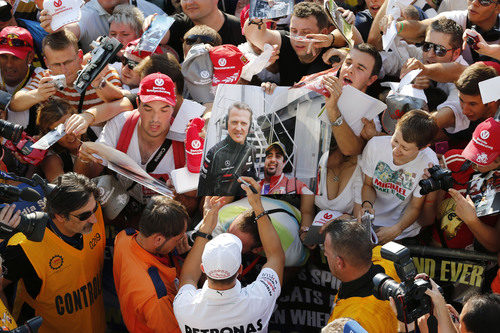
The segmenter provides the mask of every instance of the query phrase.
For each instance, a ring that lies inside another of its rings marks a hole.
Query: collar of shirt
[[[60,231],[52,220],[53,219],[49,219],[48,228],[52,231],[65,242],[70,245],[79,250],[83,249],[83,235],[80,233],[75,234],[75,235],[70,237],[65,235]]]
[[[234,287],[230,289],[226,290],[217,290],[209,288],[208,283],[208,281],[205,282],[202,288],[201,294],[203,298],[207,298],[217,300],[227,300],[227,299],[239,297],[241,293],[241,284],[237,279]]]
[[[338,299],[346,299],[352,297],[365,297],[373,295],[373,277],[378,273],[385,273],[385,269],[381,266],[372,264],[368,272],[359,278],[350,282],[342,283],[339,289],[338,295]]]

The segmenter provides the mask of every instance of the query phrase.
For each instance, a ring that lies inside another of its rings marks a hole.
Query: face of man
[[[305,36],[308,34],[317,34],[322,32],[318,25],[317,20],[314,16],[310,16],[305,18],[300,18],[292,15],[290,23],[290,34],[293,36]],[[292,38],[290,41],[292,47],[296,53],[299,58],[304,57],[311,56],[313,55],[307,52],[310,45],[310,43],[297,41]]]
[[[228,122],[228,131],[229,135],[233,141],[240,144],[244,144],[250,128],[251,120],[251,113],[248,111],[234,108],[229,111]]]
[[[481,173],[485,173],[490,171],[495,170],[500,168],[500,156],[498,156],[493,162],[489,164],[484,166],[473,163],[473,169]]]
[[[60,230],[63,234],[71,237],[72,236],[78,233],[87,234],[91,232],[93,226],[97,221],[95,214],[89,214],[95,211],[97,204],[95,199],[92,194],[87,203],[81,208],[77,210],[73,211],[69,213],[68,218],[65,218],[59,215],[55,215],[55,218],[60,222],[58,226]],[[86,218],[84,217],[89,216]]]
[[[439,45],[443,47],[447,50],[445,55],[441,57],[436,55],[435,48],[431,47],[428,52],[423,52],[423,60],[424,64],[440,63],[444,63],[451,62],[456,60],[460,54],[460,49],[454,49],[450,43],[451,37],[450,35],[435,31],[431,30],[426,34],[425,42],[431,43]]]
[[[52,75],[57,75],[64,74],[66,78],[67,85],[71,85],[75,81],[79,71],[82,67],[82,52],[74,49],[73,46],[69,46],[64,49],[60,50],[53,50],[48,46],[44,48],[45,56],[45,62],[52,73]]]
[[[341,68],[339,77],[342,81],[343,86],[350,85],[359,90],[365,92],[369,85],[370,85],[377,79],[376,75],[371,75],[376,60],[369,54],[355,49],[352,49],[346,58]]]
[[[12,55],[8,54],[0,54],[0,69],[2,77],[5,83],[10,86],[15,86],[21,83],[26,76],[29,70],[29,66],[33,59],[33,52],[30,52],[26,58],[22,59]]]
[[[497,16],[500,11],[500,4],[493,3],[487,6],[482,6],[478,0],[468,0],[468,19],[474,24],[479,24],[485,21],[492,19]]]
[[[282,151],[278,147],[273,146],[266,154],[264,169],[264,171],[266,178],[271,177],[276,175],[278,176],[282,174],[284,166],[284,157]]]
[[[127,85],[131,88],[135,88],[139,86],[141,78],[139,73],[136,71],[132,69],[127,65],[123,65],[121,73],[121,79],[122,83]]]
[[[98,2],[104,10],[111,14],[116,6],[120,4],[129,4],[129,1],[127,0],[98,0]],[[41,8],[43,7],[38,7]]]
[[[486,119],[490,114],[494,114],[498,105],[497,103],[493,103],[483,104],[482,100],[480,95],[466,95],[459,92],[460,103],[462,110],[463,114],[471,121]]]
[[[140,128],[142,133],[151,138],[155,138],[166,135],[170,127],[170,122],[174,108],[170,105],[162,101],[150,101],[152,102],[144,103],[140,102],[138,108],[140,115]]]
[[[109,36],[116,38],[124,47],[116,54],[120,57],[122,57],[125,50],[125,46],[130,42],[138,38],[139,38],[134,29],[128,24],[119,23],[115,22],[111,22],[109,29]]]
[[[178,241],[183,237],[184,237],[187,230],[187,221],[185,221],[185,225],[184,229],[180,234],[170,238],[167,240],[166,238],[163,243],[163,244],[156,248],[155,253],[163,256],[167,255],[174,250],[177,245]]]
[[[194,22],[199,22],[205,18],[211,15],[217,11],[217,4],[218,0],[181,0],[181,6],[184,13]]]
[[[367,8],[370,12],[373,18],[375,17],[385,0],[365,0]]]
[[[419,149],[415,143],[409,143],[404,140],[400,129],[397,127],[391,139],[393,161],[395,165],[402,165],[410,162],[414,160],[417,156],[419,152]]]
[[[250,233],[244,232],[240,229],[239,224],[242,217],[240,215],[232,222],[227,231],[227,232],[236,236],[241,240],[242,244],[242,254],[244,254],[250,252],[255,246],[255,241],[253,237]]]

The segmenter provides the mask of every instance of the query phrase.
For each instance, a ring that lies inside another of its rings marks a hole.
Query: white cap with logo
[[[207,243],[202,254],[202,264],[206,275],[212,279],[217,280],[221,280],[226,279],[236,274],[241,265],[241,258],[242,244],[240,239],[235,235],[228,233],[224,233],[217,236]]]

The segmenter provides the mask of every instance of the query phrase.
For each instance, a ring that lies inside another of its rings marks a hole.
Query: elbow
[[[342,154],[346,156],[356,156],[360,154],[361,154],[362,151],[361,146],[352,146],[354,147],[349,147],[339,148]]]

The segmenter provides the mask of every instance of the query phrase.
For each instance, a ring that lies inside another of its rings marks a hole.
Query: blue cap
[[[353,320],[349,320],[349,321],[345,323],[343,333],[368,333],[357,321]]]

